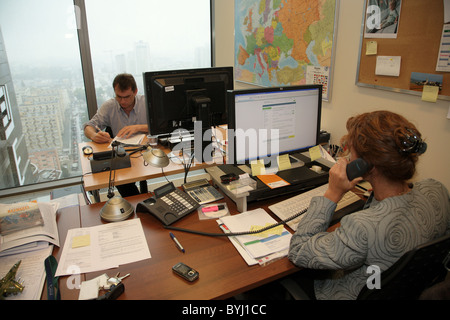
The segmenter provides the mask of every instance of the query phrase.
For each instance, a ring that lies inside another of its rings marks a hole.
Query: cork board
[[[366,16],[367,1],[364,7],[359,58],[356,79],[356,85],[417,95],[422,95],[421,91],[410,90],[411,72],[443,75],[443,84],[437,99],[450,100],[450,72],[436,72],[436,65],[439,54],[442,32],[444,24],[444,6],[442,0],[402,0],[399,21],[396,33],[398,38],[365,38]],[[401,56],[401,62],[399,76],[384,76],[375,74],[377,56]],[[366,55],[367,41],[377,41],[377,55]]]

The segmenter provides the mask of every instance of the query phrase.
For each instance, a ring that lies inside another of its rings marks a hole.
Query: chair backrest
[[[361,291],[358,296],[357,300],[406,300],[417,299],[425,289],[441,281],[445,278],[447,271],[444,265],[444,261],[450,253],[450,235],[448,235],[424,244],[406,253],[395,263],[388,269],[381,273],[380,289],[369,289],[366,285]]]

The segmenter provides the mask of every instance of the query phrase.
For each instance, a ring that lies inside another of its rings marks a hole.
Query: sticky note
[[[257,176],[263,174],[265,174],[265,170],[264,161],[260,159],[261,160],[255,160],[251,162],[251,166],[252,174],[253,176]]]
[[[285,154],[277,157],[278,165],[279,170],[285,170],[291,168],[291,164],[289,156],[289,154]]]
[[[310,147],[309,152],[311,161],[313,161],[317,159],[321,158],[321,153],[319,145],[311,148]]]
[[[377,53],[377,41],[367,41],[366,46],[366,55],[376,55]]]
[[[438,97],[439,92],[439,88],[438,86],[434,86],[424,85],[422,95],[422,101],[432,102],[436,102]]]
[[[76,248],[88,246],[90,245],[90,235],[88,234],[86,235],[75,237],[72,239],[72,248]]]

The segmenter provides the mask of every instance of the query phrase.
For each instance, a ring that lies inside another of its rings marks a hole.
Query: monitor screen
[[[209,68],[182,70],[176,70],[152,72],[145,72],[143,75],[146,100],[149,131],[151,135],[169,135],[179,129],[190,131],[194,130],[194,122],[201,120],[204,128],[220,125],[227,123],[226,92],[234,88],[233,67],[218,67],[216,68]]]
[[[268,162],[271,157],[289,153],[302,152],[318,144],[320,131],[322,96],[322,85],[305,85],[297,86],[228,91],[229,139],[229,149],[230,155],[229,160],[237,164],[249,163],[253,160],[262,159]]]

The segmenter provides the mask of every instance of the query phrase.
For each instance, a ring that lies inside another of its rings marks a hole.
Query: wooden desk
[[[227,237],[210,237],[175,231],[173,232],[186,250],[184,254],[178,250],[169,235],[169,231],[153,216],[143,213],[136,213],[132,218],[140,218],[151,255],[150,259],[120,266],[120,268],[84,274],[86,280],[94,278],[106,272],[110,277],[119,272],[123,275],[128,273],[132,274],[124,280],[125,290],[120,299],[134,300],[141,299],[164,300],[192,300],[225,299],[275,280],[299,270],[288,259],[284,258],[264,266],[248,266]],[[199,220],[196,211],[172,225],[178,227],[215,233],[222,233],[217,224],[216,220]],[[104,223],[99,216],[99,211],[105,203],[97,203],[92,205],[80,207],[81,227],[95,226]],[[200,272],[199,279],[191,284],[172,273],[171,267],[179,262],[183,262]],[[137,195],[126,199],[135,207],[141,201],[146,199],[149,195]],[[65,296],[66,290],[62,290],[62,299],[71,299],[78,296],[79,290],[74,290]],[[259,202],[249,206],[249,210],[260,207],[267,209],[269,202]],[[238,213],[234,202],[229,199],[225,199],[232,214]],[[60,277],[60,286],[65,286],[67,277]]]
[[[157,168],[150,165],[146,166],[140,152],[138,152],[130,156],[131,167],[117,170],[115,172],[115,185],[120,185],[155,178],[162,177],[163,175],[161,168]],[[93,142],[79,143],[79,150],[85,191],[95,191],[104,188],[108,188],[109,184],[109,171],[105,172],[101,172],[93,174],[91,170],[90,160],[91,156],[84,155],[82,149],[86,146],[91,146],[94,152],[108,151],[108,144],[100,144]],[[171,161],[169,165],[163,169],[165,175],[171,175],[185,172],[182,164],[176,164]],[[192,165],[190,170],[196,170],[203,169],[216,164],[199,163],[197,162]],[[167,153],[171,150],[158,146]]]

